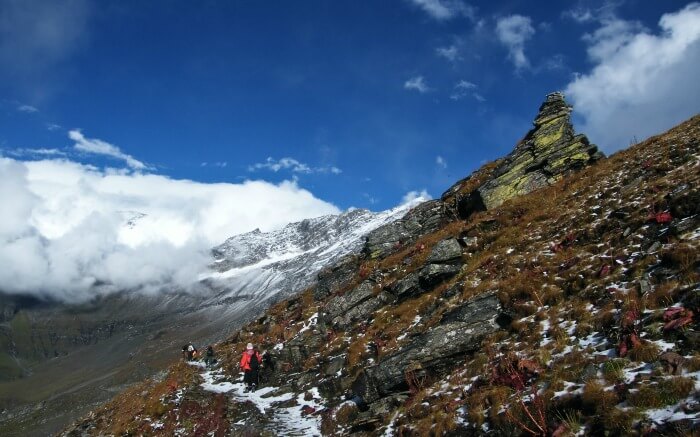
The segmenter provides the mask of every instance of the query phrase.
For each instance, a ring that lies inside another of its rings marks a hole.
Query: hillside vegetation
[[[699,432],[700,353],[697,315],[700,310],[700,116],[605,159],[581,135],[574,135],[562,96],[553,93],[541,108],[533,128],[507,158],[488,164],[447,191],[441,199],[418,205],[401,220],[369,233],[363,256],[347,257],[320,274],[317,285],[275,306],[216,346],[220,367],[212,372],[181,361],[160,377],[134,386],[65,431],[63,435],[349,435],[577,435],[643,435],[656,432],[672,435]],[[260,393],[246,396],[239,385],[238,360],[248,341],[274,353],[278,367]]]

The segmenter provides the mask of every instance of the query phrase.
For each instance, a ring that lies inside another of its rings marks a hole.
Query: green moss
[[[537,132],[534,137],[534,144],[539,148],[543,148],[548,147],[562,138],[567,124],[558,120],[554,120],[542,126]],[[557,127],[552,126],[556,123],[560,125]]]

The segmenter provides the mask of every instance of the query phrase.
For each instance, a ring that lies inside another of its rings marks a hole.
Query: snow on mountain
[[[215,262],[210,266],[212,271],[202,274],[200,279],[219,292],[213,300],[224,301],[254,300],[259,303],[272,298],[282,298],[294,293],[311,284],[320,270],[342,256],[360,251],[364,243],[364,236],[375,228],[400,218],[412,208],[426,199],[420,198],[390,210],[376,213],[362,209],[354,209],[338,215],[329,215],[289,224],[281,229],[264,233],[257,229],[247,233],[234,236],[212,250]]]

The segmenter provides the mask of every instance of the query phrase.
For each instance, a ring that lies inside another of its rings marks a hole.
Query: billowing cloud
[[[252,172],[260,170],[267,170],[275,172],[278,172],[282,170],[287,170],[293,173],[306,174],[318,173],[323,174],[339,174],[343,172],[340,168],[333,166],[325,166],[313,167],[296,159],[289,157],[284,157],[278,160],[271,157],[268,157],[264,163],[257,163],[249,166],[248,170]]]
[[[120,148],[107,142],[97,139],[86,138],[80,130],[69,130],[69,138],[76,142],[73,147],[76,151],[107,156],[122,160],[131,168],[135,170],[144,170],[150,168],[144,164],[144,163],[121,151]]]
[[[316,198],[293,182],[274,184],[262,181],[248,181],[238,184],[221,183],[209,184],[173,179],[160,175],[124,172],[120,170],[105,170],[65,160],[54,159],[24,162],[0,157],[0,194],[4,207],[0,222],[0,292],[29,294],[76,302],[86,300],[96,295],[125,290],[158,291],[164,286],[191,289],[210,259],[208,250],[232,235],[256,229],[273,230],[291,221],[340,212],[335,206]]]
[[[458,0],[409,0],[410,2],[419,7],[425,12],[433,18],[440,21],[447,20],[461,16],[474,19],[475,15],[475,8],[465,2]]]
[[[517,14],[498,19],[496,26],[496,34],[499,40],[509,50],[509,57],[518,70],[529,66],[529,61],[526,56],[524,50],[525,42],[531,38],[535,34],[535,30],[532,25],[531,18]]]
[[[414,90],[420,93],[426,93],[431,89],[427,85],[423,77],[424,76],[417,76],[407,80],[404,84],[404,88],[408,90]]]
[[[411,203],[417,203],[423,201],[431,200],[432,196],[428,193],[426,189],[419,190],[410,191],[403,196],[400,204],[405,205]]]
[[[594,32],[585,36],[584,40],[588,45],[588,56],[595,64],[589,73],[576,76],[564,91],[573,104],[575,112],[582,116],[583,124],[578,128],[607,151],[613,151],[628,145],[633,138],[641,139],[664,130],[697,113],[700,99],[700,83],[697,79],[697,73],[700,69],[700,3],[692,3],[677,12],[665,14],[659,20],[660,33],[653,33],[643,28],[639,23],[622,20],[613,16],[607,16],[600,19],[600,27]]]

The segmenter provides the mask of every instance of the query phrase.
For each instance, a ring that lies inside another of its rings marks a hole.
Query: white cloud
[[[257,163],[249,166],[248,171],[252,172],[260,170],[269,170],[274,172],[278,172],[282,170],[288,170],[293,173],[308,174],[317,173],[324,174],[328,174],[328,173],[336,175],[343,172],[340,168],[333,166],[325,166],[313,167],[296,159],[289,157],[284,157],[278,160],[271,157],[268,157],[264,163]]]
[[[415,90],[421,93],[426,93],[431,89],[427,85],[423,77],[424,76],[417,76],[407,80],[404,84],[404,88],[408,90]]]
[[[476,93],[472,91],[477,88],[477,85],[471,82],[465,80],[461,80],[454,86],[453,93],[449,96],[453,100],[460,100],[468,96],[469,94],[476,95]]]
[[[524,49],[525,42],[531,38],[535,34],[535,30],[532,25],[531,18],[517,14],[498,19],[496,27],[496,34],[500,42],[509,49],[509,57],[518,70],[529,66],[529,62],[525,54]]]
[[[475,16],[475,8],[470,5],[459,0],[409,0],[410,2],[419,7],[425,12],[433,18],[440,21],[447,20],[461,16],[466,17],[473,20]]]
[[[39,148],[35,149],[27,148],[20,148],[7,151],[7,154],[18,157],[38,157],[47,157],[66,156],[66,153],[64,151],[54,148]]]
[[[62,126],[59,125],[55,123],[47,123],[46,126],[49,131],[54,131],[62,129]]]
[[[436,54],[441,57],[443,57],[451,62],[454,62],[460,59],[459,50],[456,45],[451,45],[447,47],[440,47],[436,48]]]
[[[29,113],[35,113],[39,112],[38,108],[35,107],[30,105],[24,104],[17,106],[17,110],[20,112]]]
[[[125,290],[159,291],[162,287],[192,289],[198,275],[210,261],[209,249],[232,235],[258,228],[267,231],[284,226],[287,222],[339,212],[335,206],[316,198],[293,182],[286,181],[276,185],[262,181],[248,181],[238,184],[221,183],[209,184],[173,179],[160,175],[103,170],[66,160],[46,160],[26,162],[0,157],[0,194],[4,207],[0,222],[0,290],[11,293],[24,293],[70,301],[83,301],[96,295]]]
[[[145,170],[150,168],[144,164],[144,163],[121,151],[119,147],[98,139],[91,139],[84,136],[81,131],[76,129],[77,130],[70,130],[68,134],[70,139],[75,141],[73,148],[78,151],[95,154],[108,156],[122,160],[131,168],[135,170]]]
[[[426,189],[422,189],[421,191],[413,190],[415,191],[410,191],[403,196],[400,205],[405,205],[411,203],[418,203],[424,201],[431,200],[432,196],[428,193]]]
[[[447,163],[445,159],[441,156],[439,154],[436,158],[436,164],[441,167],[443,168],[447,168]]]
[[[697,79],[697,73],[700,69],[700,3],[692,3],[677,12],[665,14],[660,18],[659,24],[661,31],[655,35],[638,24],[609,16],[601,19],[599,29],[583,38],[588,45],[588,55],[595,64],[589,73],[577,76],[566,88],[565,92],[572,102],[575,111],[583,117],[583,125],[578,128],[605,150],[612,151],[626,146],[633,137],[642,138],[657,133],[697,113],[700,99],[700,83]]]

